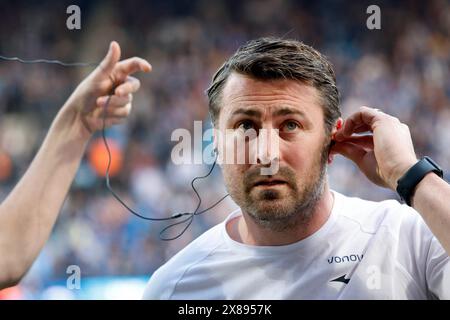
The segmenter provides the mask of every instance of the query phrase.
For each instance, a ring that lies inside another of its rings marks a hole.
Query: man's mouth
[[[287,185],[287,182],[283,180],[277,179],[265,179],[257,182],[252,186],[257,187],[273,187]]]

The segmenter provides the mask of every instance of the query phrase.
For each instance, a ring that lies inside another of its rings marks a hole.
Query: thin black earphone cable
[[[194,218],[194,216],[191,212],[187,218],[183,220],[169,225],[165,227],[160,231],[159,236],[160,240],[167,241],[175,240],[182,236],[187,230],[192,223]],[[169,238],[167,238],[163,237],[163,233],[164,235],[167,231],[168,230],[172,228],[182,224],[186,222],[187,221],[189,221],[179,234],[173,237]]]
[[[163,218],[155,218],[143,216],[132,209],[115,193],[110,184],[110,180],[109,173],[112,157],[106,137],[106,118],[108,105],[112,96],[109,95],[105,103],[103,115],[102,138],[108,154],[108,163],[105,175],[106,186],[107,188],[115,198],[118,201],[132,214],[142,219],[152,221],[165,221],[177,219],[184,216],[190,216],[182,221],[179,221],[163,228],[159,234],[159,238],[164,241],[168,241],[177,239],[185,233],[193,221],[194,216],[202,214],[210,210],[216,206],[227,197],[230,195],[228,193],[212,205],[205,209],[198,211],[201,205],[202,200],[194,184],[197,180],[206,178],[210,176],[217,162],[217,151],[216,153],[216,157],[210,169],[207,174],[203,176],[195,177],[191,182],[191,187],[196,195],[198,200],[197,208],[192,212],[175,213],[171,217]],[[176,226],[184,223],[189,220],[188,224],[185,227],[177,236],[170,238],[164,238],[163,234],[170,229]]]
[[[227,197],[230,195],[228,194],[224,196],[211,206],[203,210],[198,212],[194,212],[189,215],[189,217],[179,222],[171,224],[172,225],[167,226],[161,230],[159,235],[161,240],[166,241],[174,240],[182,236],[189,227],[193,220],[194,216],[202,214],[208,211],[217,205]],[[190,218],[190,221],[186,226],[177,236],[170,238],[163,238],[162,235],[168,230],[189,220]],[[193,190],[196,192],[196,189]]]
[[[155,221],[165,221],[177,219],[187,215],[189,217],[163,228],[159,234],[161,240],[167,241],[176,239],[182,236],[192,223],[195,216],[202,214],[210,210],[216,206],[230,194],[227,194],[217,201],[212,205],[205,209],[198,211],[201,205],[202,200],[194,184],[198,180],[207,178],[212,172],[217,161],[217,152],[214,162],[209,171],[206,175],[194,178],[191,182],[191,186],[198,199],[198,203],[196,209],[192,212],[175,213],[171,217],[165,218],[155,218],[143,216],[132,209],[115,193],[111,186],[109,173],[112,160],[112,156],[110,150],[106,137],[106,118],[108,105],[112,96],[110,94],[105,103],[103,116],[102,137],[108,156],[108,162],[105,174],[105,182],[107,188],[118,202],[122,204],[130,213],[144,220]],[[27,60],[16,57],[8,57],[0,55],[0,60],[15,61],[25,64],[35,64],[39,63],[60,65],[66,67],[89,67],[98,66],[98,63],[85,63],[79,62],[69,63],[58,60],[37,59],[31,60]],[[188,224],[185,227],[177,236],[170,238],[163,238],[162,235],[168,230],[187,221],[189,220]]]
[[[32,60],[28,60],[22,59],[18,57],[8,57],[0,55],[0,59],[2,59],[8,61],[16,61],[25,64],[35,64],[39,63],[52,64],[57,64],[66,67],[89,67],[96,66],[99,64],[97,63],[84,63],[80,62],[68,63],[57,60],[37,59]]]
[[[133,214],[140,218],[145,220],[156,221],[164,221],[178,218],[183,215],[180,215],[175,217],[161,218],[154,218],[143,216],[132,209],[115,193],[110,184],[110,177],[109,173],[112,160],[111,152],[106,138],[106,118],[107,108],[109,104],[110,100],[112,96],[110,94],[106,100],[103,114],[102,137],[108,156],[108,161],[106,170],[105,175],[105,180],[107,188],[115,198],[118,201],[129,211]]]
[[[216,164],[217,160],[217,152],[216,157],[209,171],[206,175],[202,176],[196,177],[191,181],[191,187],[196,195],[198,199],[198,203],[196,209],[191,213],[183,213],[180,215],[190,215],[190,217],[186,219],[176,223],[170,225],[162,229],[160,233],[160,239],[165,241],[174,240],[178,238],[183,235],[193,221],[194,217],[197,215],[203,214],[213,208],[230,195],[228,193],[220,199],[215,203],[209,207],[201,211],[198,211],[201,205],[202,201],[197,189],[195,187],[194,183],[198,180],[207,178],[212,172]],[[190,219],[189,223],[186,226],[182,231],[182,232],[175,237],[171,238],[163,238],[162,235],[168,230],[189,220]]]

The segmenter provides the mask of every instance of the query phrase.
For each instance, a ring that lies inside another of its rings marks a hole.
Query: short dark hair
[[[334,123],[341,115],[339,104],[339,94],[334,71],[332,66],[325,56],[313,48],[299,41],[276,38],[261,38],[248,42],[239,48],[219,69],[215,74],[207,91],[209,102],[209,110],[214,126],[220,114],[221,106],[221,95],[226,82],[231,73],[235,72],[262,80],[287,79],[297,80],[314,87],[319,91],[323,109],[326,129],[330,133]]]

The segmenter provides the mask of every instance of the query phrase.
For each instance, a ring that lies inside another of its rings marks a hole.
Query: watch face
[[[411,205],[411,197],[413,196],[416,185],[420,182],[427,173],[432,172],[443,178],[443,171],[430,157],[424,156],[403,175],[398,181],[396,190],[402,199],[406,204]]]
[[[443,171],[440,166],[429,157],[427,156],[426,156],[422,158],[429,162],[432,166],[436,168],[436,171],[435,171],[442,179],[443,175]]]

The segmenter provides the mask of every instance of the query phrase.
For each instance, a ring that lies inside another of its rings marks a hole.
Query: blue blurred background
[[[204,131],[210,125],[205,91],[213,74],[226,58],[247,40],[265,35],[300,39],[328,56],[336,70],[343,115],[347,116],[362,105],[377,107],[409,124],[418,156],[431,155],[448,173],[450,165],[450,2],[443,0],[421,1],[304,1],[256,0],[250,1],[168,0],[154,1],[0,1],[0,54],[32,59],[41,58],[92,62],[101,61],[111,40],[118,40],[124,57],[141,56],[154,65],[152,74],[138,76],[142,84],[141,90],[135,95],[133,112],[127,124],[108,130],[108,137],[115,142],[114,157],[119,160],[112,185],[130,205],[144,215],[160,217],[195,209],[196,199],[190,187],[191,178],[209,171],[207,165],[175,166],[169,157],[175,143],[170,140],[172,131],[178,128],[193,130],[194,120],[204,121]],[[50,239],[42,253],[24,280],[16,287],[0,292],[0,299],[139,299],[150,276],[159,266],[208,228],[222,221],[237,206],[228,198],[209,213],[196,217],[191,227],[180,239],[169,242],[159,240],[159,231],[168,224],[146,222],[131,215],[106,191],[103,178],[104,150],[95,136],[89,147]],[[40,145],[54,116],[81,79],[89,73],[90,68],[65,68],[53,65],[27,65],[0,61],[0,195],[3,200],[26,169]],[[372,185],[350,161],[337,157],[329,169],[330,186],[341,193],[373,200],[397,198],[394,193]],[[226,194],[219,168],[210,178],[198,184],[205,208]],[[80,5],[82,15],[82,29],[70,31],[66,27],[66,8],[71,4]],[[366,9],[371,3],[381,7],[381,30],[368,30]],[[80,266],[81,289],[67,290],[67,268],[72,265]]]

